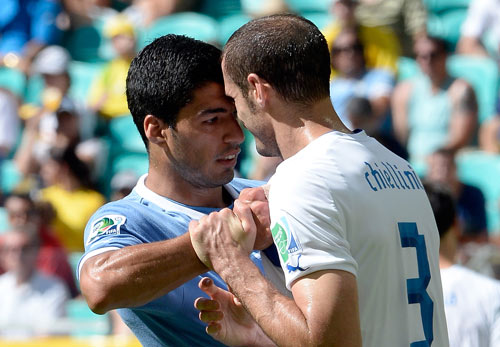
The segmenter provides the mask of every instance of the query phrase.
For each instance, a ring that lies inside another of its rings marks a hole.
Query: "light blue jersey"
[[[118,249],[129,246],[173,239],[185,233],[188,229],[189,222],[219,209],[187,206],[161,196],[151,191],[144,184],[146,175],[140,178],[131,194],[123,199],[106,204],[95,213],[87,225],[84,238],[86,251],[78,266],[78,273],[86,259],[106,251]],[[205,332],[205,324],[198,320],[198,312],[194,307],[195,298],[206,296],[198,287],[198,283],[202,277],[206,276],[211,278],[218,287],[227,288],[221,278],[214,272],[208,272],[193,279],[155,300],[139,307],[119,309],[119,314],[144,346],[217,346],[221,345]],[[235,199],[243,188],[260,186],[262,182],[240,179],[235,179],[224,187]],[[257,266],[262,270],[259,252],[254,252],[252,257]]]

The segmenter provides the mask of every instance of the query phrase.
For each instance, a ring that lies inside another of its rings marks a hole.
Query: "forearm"
[[[302,346],[314,344],[307,320],[302,312],[293,300],[283,295],[276,289],[263,277],[255,266],[247,257],[239,259],[235,259],[225,265],[217,264],[215,269],[231,288],[233,292],[240,300],[251,315],[266,334],[279,346]]]
[[[191,245],[189,235],[187,234],[177,238],[160,242],[126,247],[116,251],[107,252],[88,259],[82,268],[81,279],[81,289],[91,309],[98,313],[103,313],[116,308],[138,306],[151,301],[165,294],[198,275],[207,271],[206,267],[200,262]]]

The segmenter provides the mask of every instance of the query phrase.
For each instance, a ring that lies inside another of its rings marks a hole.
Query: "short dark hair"
[[[179,111],[192,100],[194,90],[209,82],[223,83],[222,71],[220,64],[221,51],[210,44],[181,35],[169,34],[158,38],[144,48],[133,60],[129,69],[126,82],[126,92],[129,110],[145,144],[148,149],[148,140],[144,132],[143,123],[146,115],[152,115],[162,120],[170,126],[175,127]]]
[[[455,222],[456,212],[456,203],[450,190],[446,185],[432,182],[424,182],[424,187],[430,202],[437,225],[440,237],[443,237],[451,228]]]
[[[247,76],[251,73],[255,73],[267,81],[279,94],[284,100],[307,105],[329,95],[330,57],[326,40],[317,27],[311,22],[305,18],[290,14],[279,14],[260,18],[251,21],[239,28],[229,39],[224,49],[224,67],[225,71],[236,85],[241,89],[245,98],[248,92]]]

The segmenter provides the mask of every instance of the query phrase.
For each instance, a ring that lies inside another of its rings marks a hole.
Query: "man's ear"
[[[144,128],[146,136],[150,142],[159,146],[165,146],[167,139],[167,131],[168,127],[163,121],[152,115],[147,115],[144,120]]]
[[[265,80],[254,73],[250,73],[247,77],[247,81],[250,85],[249,91],[257,104],[263,108],[268,102],[269,94],[271,87],[269,83]]]

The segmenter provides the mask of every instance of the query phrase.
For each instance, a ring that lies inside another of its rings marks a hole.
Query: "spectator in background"
[[[94,128],[94,121],[84,108],[77,104],[68,94],[71,82],[68,70],[71,57],[64,47],[56,46],[49,46],[40,52],[33,63],[33,73],[41,74],[44,81],[44,86],[41,97],[41,105],[33,108],[33,113],[23,115],[27,118],[20,146],[15,156],[17,167],[24,176],[37,173],[41,161],[44,161],[48,154],[48,150],[53,146],[64,146],[74,145],[84,139],[90,138],[93,134]]]
[[[389,108],[391,95],[394,85],[394,79],[392,75],[389,71],[382,69],[367,69],[364,54],[364,48],[356,30],[347,28],[340,32],[332,45],[331,52],[331,64],[338,73],[331,81],[330,86],[330,94],[332,103],[337,113],[346,126],[352,130],[352,126],[346,113],[346,107],[350,99],[354,97],[364,97],[369,100],[373,111],[373,115],[380,125],[387,114]]]
[[[397,62],[401,50],[398,37],[394,33],[391,28],[382,26],[378,27],[368,27],[358,22],[355,16],[355,10],[358,4],[358,0],[331,0],[331,11],[335,20],[322,30],[331,52],[332,46],[340,32],[346,29],[356,30],[359,36],[359,39],[363,46],[366,63],[367,68],[380,68],[388,70],[395,75],[397,71]],[[337,72],[333,67],[333,77]]]
[[[86,224],[91,215],[106,202],[105,197],[100,193],[93,189],[90,179],[90,173],[88,168],[76,155],[73,147],[59,148],[55,147],[50,150],[48,160],[43,163],[41,169],[41,173],[42,179],[46,187],[40,190],[40,200],[50,203],[56,213],[52,225],[55,234],[68,252],[81,252],[84,250],[83,239],[83,235]]]
[[[413,57],[413,45],[417,39],[426,35],[427,13],[422,0],[359,0],[359,4],[356,9],[356,18],[361,24],[371,28],[390,26],[399,39],[401,47],[401,54],[409,57]]]
[[[113,176],[110,183],[111,189],[112,191],[110,200],[113,201],[119,200],[129,195],[137,183],[139,176],[135,172],[128,170],[124,171],[120,171]]]
[[[126,98],[126,78],[130,64],[136,53],[136,39],[133,25],[125,16],[119,15],[110,19],[105,28],[105,35],[111,39],[112,45],[117,56],[105,66],[101,72],[93,82],[89,92],[89,108],[103,117],[108,120],[112,118],[129,114],[128,106]]]
[[[36,266],[38,270],[48,275],[52,275],[61,279],[66,285],[72,298],[78,295],[78,290],[75,283],[73,272],[69,263],[66,252],[59,241],[53,234],[49,226],[50,218],[45,218],[48,213],[53,217],[52,211],[42,211],[40,206],[36,205],[34,201],[27,194],[15,193],[6,197],[4,204],[10,226],[16,228],[21,228],[29,225],[33,225],[37,228],[40,245]]]
[[[397,155],[404,159],[408,159],[408,154],[405,148],[399,144],[399,142],[390,134],[385,132],[381,129],[379,120],[374,116],[371,104],[369,100],[363,97],[353,97],[348,103],[346,109],[346,113],[353,129],[363,129],[370,136],[374,138],[383,145]]]
[[[426,171],[426,157],[439,148],[445,148],[455,151],[469,144],[476,132],[478,107],[474,90],[464,79],[450,77],[446,69],[447,54],[445,42],[439,38],[427,37],[422,37],[415,43],[415,54],[421,73],[414,77],[398,84],[394,91],[392,101],[392,119],[395,136],[408,150],[410,161],[421,176]]]
[[[460,232],[460,240],[462,243],[471,242],[483,243],[488,241],[488,235],[485,206],[485,199],[481,190],[474,186],[461,182],[458,177],[454,151],[448,149],[439,149],[429,156],[428,165],[428,170],[425,181],[438,183],[447,186],[452,194],[457,203],[457,216],[460,223],[457,228]]]
[[[430,201],[440,235],[440,266],[446,317],[450,347],[474,346],[479,347],[492,347],[500,345],[500,282],[482,275],[456,264],[455,259],[460,236],[455,215],[455,206],[452,194],[446,187],[438,183],[426,183],[424,186]]]
[[[457,45],[457,50],[460,54],[464,54],[482,56],[491,56],[498,59],[500,57],[499,53],[500,37],[500,1],[496,0],[471,0],[466,18],[462,25],[460,39]]]
[[[2,265],[7,272],[0,276],[0,326],[0,335],[4,338],[24,338],[51,334],[55,326],[55,322],[65,315],[65,303],[69,298],[69,294],[64,284],[58,279],[41,273],[36,270],[36,265],[40,243],[35,225],[26,224],[22,227],[15,227],[1,236]]]
[[[69,16],[71,29],[97,24],[102,24],[111,17],[117,15],[118,11],[111,7],[113,1],[109,0],[63,0],[64,6]]]
[[[176,12],[186,11],[190,11],[194,9],[199,1],[200,0],[133,0],[131,5],[122,11],[132,22],[136,28],[148,28],[158,19]]]
[[[59,20],[62,14],[62,7],[59,0],[2,0],[2,9],[0,12],[0,65],[4,65],[12,68],[18,68],[27,74],[30,72],[30,65],[33,59],[41,49],[48,45],[59,43],[62,37],[62,32]]]

